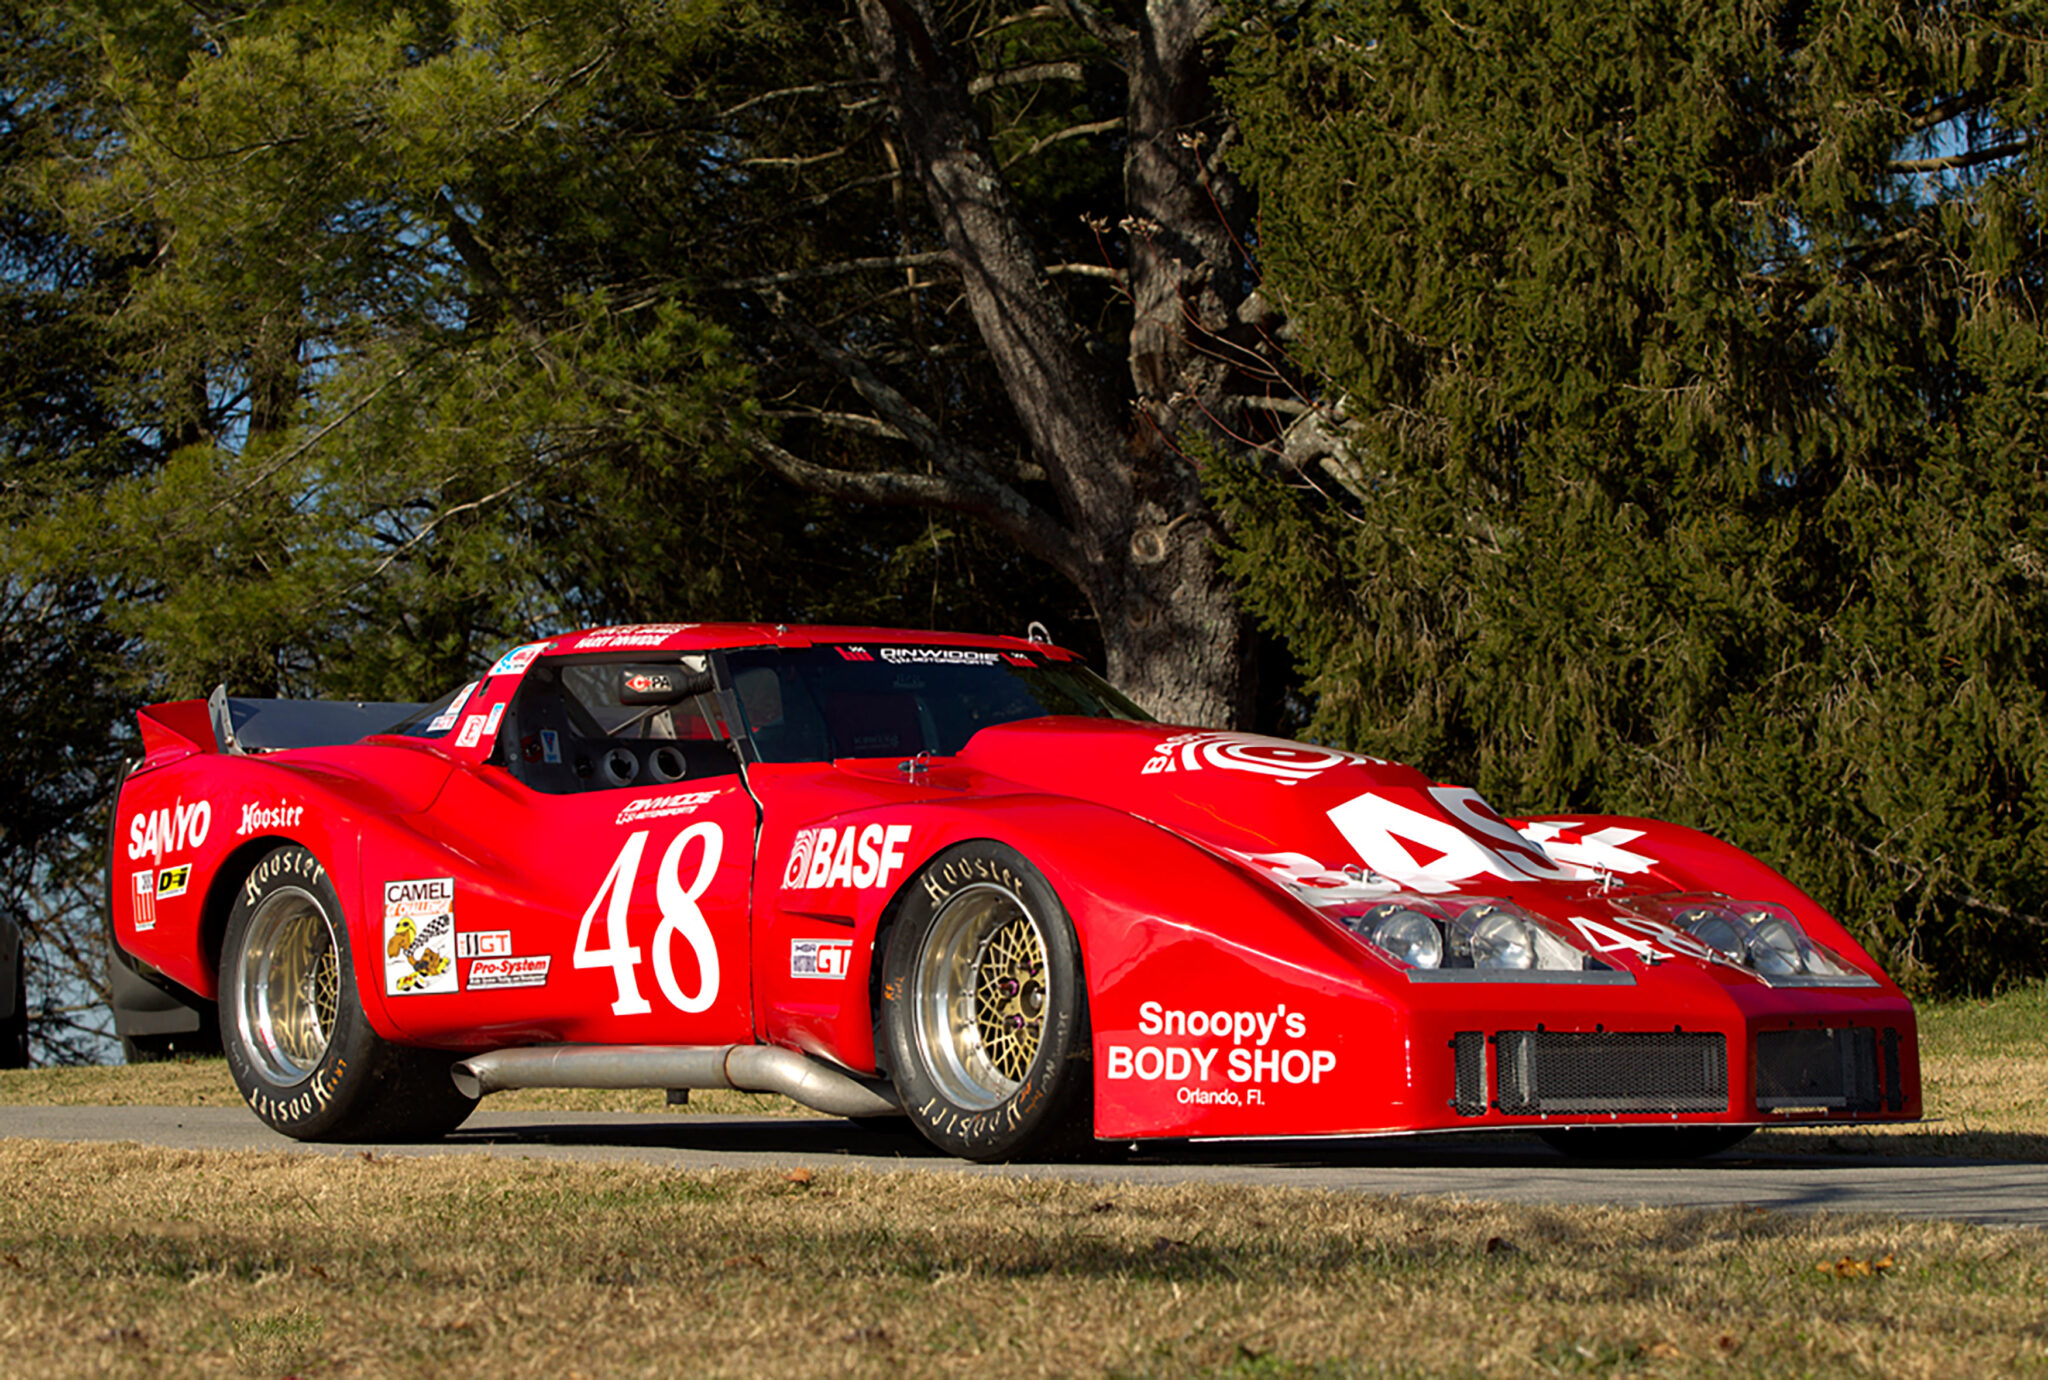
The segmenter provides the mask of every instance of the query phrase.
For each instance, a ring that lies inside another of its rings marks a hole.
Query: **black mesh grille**
[[[1500,1111],[1513,1115],[1614,1112],[1621,1113],[1676,1113],[1726,1111],[1728,1102],[1725,1038],[1718,1033],[1628,1032],[1601,1033],[1513,1031],[1498,1035]]]
[[[1456,1073],[1456,1095],[1452,1105],[1457,1115],[1468,1117],[1485,1115],[1488,1103],[1486,1068],[1486,1037],[1481,1031],[1464,1031],[1455,1033],[1452,1042]]]
[[[1884,1080],[1884,1097],[1886,1110],[1897,1114],[1903,1110],[1903,1092],[1901,1084],[1900,1051],[1900,1035],[1896,1028],[1887,1027],[1882,1034],[1882,1053]]]
[[[1877,1111],[1883,1103],[1879,1092],[1877,1032],[1868,1028],[1768,1031],[1757,1035],[1757,1104],[1760,1109],[1818,1108],[1856,1112]],[[1886,1066],[1889,1086],[1896,1090],[1896,1036],[1887,1049]]]

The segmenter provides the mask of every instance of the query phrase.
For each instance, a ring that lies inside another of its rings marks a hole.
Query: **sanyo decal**
[[[202,845],[210,832],[212,814],[210,802],[202,800],[188,806],[180,799],[174,806],[140,813],[131,819],[127,856],[130,861],[138,861],[146,857],[161,861],[166,854],[174,854]]]

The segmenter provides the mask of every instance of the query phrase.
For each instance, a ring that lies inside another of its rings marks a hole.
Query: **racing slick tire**
[[[1661,1127],[1651,1126],[1558,1128],[1539,1132],[1540,1137],[1554,1149],[1571,1158],[1601,1161],[1642,1160],[1690,1160],[1703,1158],[1732,1147],[1751,1135],[1754,1127],[1700,1126]]]
[[[1092,1139],[1093,1077],[1085,976],[1073,925],[1054,890],[1019,852],[989,840],[953,846],[933,859],[911,883],[885,952],[880,1014],[889,1072],[911,1125],[936,1146],[954,1155],[983,1162],[1064,1156],[1086,1146]]]
[[[218,973],[223,1046],[234,1081],[253,1110],[277,1131],[305,1142],[434,1139],[458,1126],[477,1105],[452,1084],[450,1054],[396,1045],[377,1035],[361,1008],[346,923],[334,886],[318,859],[302,845],[281,845],[263,856],[241,885],[226,927]]]

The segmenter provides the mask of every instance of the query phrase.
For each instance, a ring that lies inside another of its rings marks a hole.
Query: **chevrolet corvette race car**
[[[1095,1139],[1319,1136],[1528,1128],[1583,1153],[1705,1154],[1764,1124],[1917,1119],[1922,1109],[1913,1007],[1841,925],[1770,868],[1726,844],[1676,825],[1607,817],[1504,819],[1476,794],[1392,763],[1324,747],[1156,723],[1064,650],[1035,641],[866,629],[667,624],[596,629],[513,648],[476,681],[424,706],[211,698],[142,709],[143,758],[119,791],[109,867],[113,935],[135,971],[183,1001],[214,1004],[233,1077],[262,1120],[304,1140],[428,1137],[453,1129],[488,1091],[525,1086],[751,1088],[852,1118],[903,1116],[943,1150],[982,1160],[1053,1154]]]

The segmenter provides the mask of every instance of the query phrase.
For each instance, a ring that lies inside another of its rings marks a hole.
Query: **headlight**
[[[1398,961],[1415,968],[1436,968],[1442,963],[1444,951],[1442,934],[1435,921],[1418,911],[1400,906],[1384,906],[1376,907],[1365,937]]]
[[[1673,919],[1676,925],[1729,958],[1738,962],[1744,961],[1747,953],[1745,933],[1749,925],[1741,917],[1720,906],[1689,906],[1675,913]]]
[[[1792,985],[1855,985],[1875,981],[1846,964],[1808,936],[1796,917],[1784,907],[1773,903],[1742,901],[1708,893],[1648,898],[1628,903],[1630,909],[1663,922],[1701,943],[1700,958],[1720,957],[1768,980],[1792,980]]]
[[[1764,915],[1753,924],[1747,937],[1747,951],[1751,964],[1761,973],[1774,976],[1794,975],[1807,970],[1808,942],[1789,920],[1775,915]]]
[[[1498,905],[1479,905],[1471,908],[1462,919],[1469,925],[1470,943],[1475,968],[1492,969],[1527,970],[1539,966],[1535,929],[1528,921]]]

